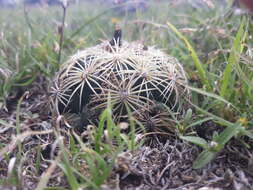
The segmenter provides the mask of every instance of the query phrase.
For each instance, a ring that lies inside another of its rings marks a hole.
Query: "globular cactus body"
[[[141,44],[135,43],[130,43],[123,41],[120,45],[116,42],[113,46],[109,42],[98,45],[79,52],[70,58],[61,68],[55,79],[55,84],[52,88],[52,96],[55,108],[59,114],[67,112],[74,113],[80,113],[85,107],[89,110],[101,110],[105,108],[109,97],[113,106],[113,113],[117,121],[121,120],[125,114],[126,116],[128,108],[133,113],[141,114],[151,112],[150,108],[155,106],[158,102],[167,105],[171,110],[180,109],[181,100],[186,96],[188,96],[188,92],[185,86],[188,82],[183,68],[178,61],[174,58],[153,47],[147,47]]]

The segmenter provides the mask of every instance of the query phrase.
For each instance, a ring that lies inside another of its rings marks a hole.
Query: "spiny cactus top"
[[[166,104],[170,109],[180,109],[180,100],[188,93],[185,87],[187,80],[184,70],[178,61],[174,58],[153,47],[147,47],[138,43],[130,43],[123,41],[120,46],[118,42],[113,45],[109,42],[103,43],[93,47],[78,52],[69,59],[61,68],[55,80],[54,86],[52,88],[52,96],[57,112],[60,114],[67,112],[74,113],[80,113],[85,107],[89,110],[103,110],[107,105],[108,97],[110,97],[111,104],[113,105],[113,112],[116,120],[127,114],[128,109],[135,113],[149,112],[151,108],[158,103]]]

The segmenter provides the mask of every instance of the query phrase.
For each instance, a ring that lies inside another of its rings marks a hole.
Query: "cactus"
[[[111,104],[113,105],[113,114],[116,121],[122,121],[125,117],[128,109],[140,118],[145,118],[148,112],[152,115],[150,107],[155,107],[155,104],[162,103],[168,106],[171,110],[178,111],[182,110],[182,101],[189,93],[185,87],[187,83],[187,79],[183,68],[178,61],[174,58],[153,47],[147,47],[141,44],[135,43],[129,43],[125,41],[121,42],[120,39],[112,39],[115,41],[106,42],[79,52],[70,58],[66,63],[62,65],[60,70],[56,77],[52,90],[52,97],[55,108],[58,114],[68,113],[81,113],[83,109],[88,110],[95,110],[97,114],[107,106],[108,97],[110,97]]]

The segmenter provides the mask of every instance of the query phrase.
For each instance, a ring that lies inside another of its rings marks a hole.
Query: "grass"
[[[20,189],[25,187],[24,179],[29,179],[33,185],[33,189],[101,189],[104,185],[113,186],[122,185],[124,178],[121,174],[126,173],[136,174],[132,162],[122,155],[127,152],[136,163],[141,161],[138,152],[147,152],[142,148],[149,144],[151,148],[156,140],[176,142],[182,146],[182,159],[187,149],[194,153],[188,153],[192,159],[189,167],[204,171],[220,160],[219,154],[227,156],[226,152],[237,147],[233,144],[239,141],[239,147],[244,151],[252,154],[253,124],[253,55],[252,38],[253,26],[249,15],[224,14],[230,9],[216,4],[214,9],[207,8],[201,9],[195,9],[191,6],[177,6],[169,5],[165,0],[160,3],[151,2],[146,12],[137,11],[135,13],[119,14],[117,10],[95,1],[92,3],[84,2],[80,5],[73,5],[67,8],[64,30],[64,39],[60,30],[63,11],[61,7],[26,7],[21,6],[11,9],[1,9],[0,16],[0,111],[0,186],[14,186]],[[86,131],[81,134],[69,128],[65,119],[61,116],[55,118],[45,106],[47,101],[47,89],[59,68],[58,60],[66,61],[67,57],[82,49],[96,45],[102,40],[111,39],[114,28],[115,20],[121,24],[124,39],[129,41],[140,40],[146,45],[156,46],[178,59],[186,71],[189,79],[189,84],[188,88],[192,93],[191,101],[187,102],[189,109],[178,119],[170,109],[171,116],[167,118],[174,124],[174,134],[154,131],[145,133],[144,127],[140,130],[138,121],[134,120],[130,112],[127,132],[123,132],[119,124],[114,123],[110,101],[101,115],[97,126],[89,125]],[[172,161],[162,168],[157,185],[168,167],[176,161]],[[248,161],[247,171],[250,170],[250,155],[245,153],[242,158]],[[146,180],[145,175],[139,174],[134,177],[141,176]],[[148,180],[154,181],[155,177],[151,176]],[[137,131],[141,131],[141,138]]]

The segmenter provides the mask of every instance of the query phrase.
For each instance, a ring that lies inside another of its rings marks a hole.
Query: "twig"
[[[68,2],[63,2],[62,5],[63,11],[63,15],[61,25],[59,29],[60,37],[59,47],[58,60],[58,64],[60,64],[61,60],[62,48],[64,36],[65,18],[66,19],[67,3]]]

